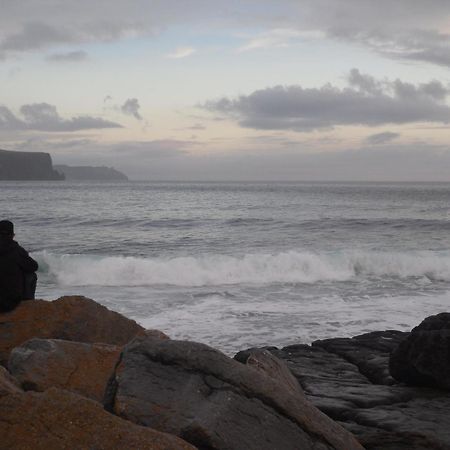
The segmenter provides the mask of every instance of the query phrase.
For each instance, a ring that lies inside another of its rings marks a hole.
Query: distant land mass
[[[65,175],[66,180],[79,180],[118,181],[127,181],[128,177],[121,172],[113,168],[102,166],[98,167],[86,166],[75,166],[59,165],[55,165],[54,168],[59,172]]]
[[[0,180],[64,180],[64,175],[54,170],[50,154],[42,152],[32,152],[10,151],[0,149]]]

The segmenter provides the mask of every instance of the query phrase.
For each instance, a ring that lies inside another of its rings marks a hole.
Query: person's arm
[[[36,272],[38,269],[38,263],[32,258],[31,258],[26,250],[19,246],[18,247],[18,263],[21,268],[25,273],[29,273]]]

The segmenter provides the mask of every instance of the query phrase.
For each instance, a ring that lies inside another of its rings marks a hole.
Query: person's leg
[[[34,300],[35,298],[35,294],[37,282],[37,277],[36,273],[30,273],[25,275],[24,279],[25,277],[24,294],[24,300]]]

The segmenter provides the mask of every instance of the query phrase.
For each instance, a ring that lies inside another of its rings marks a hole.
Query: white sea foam
[[[34,255],[40,263],[44,273],[53,278],[62,286],[139,286],[166,285],[195,287],[234,284],[313,283],[320,281],[345,281],[360,277],[396,277],[404,279],[410,277],[425,277],[431,280],[450,281],[450,252],[436,252],[428,251],[403,253],[389,252],[349,251],[329,253],[315,253],[299,251],[292,251],[275,254],[250,254],[240,257],[221,255],[207,255],[195,257],[178,257],[170,259],[156,258],[146,259],[116,256],[58,255],[43,251]]]

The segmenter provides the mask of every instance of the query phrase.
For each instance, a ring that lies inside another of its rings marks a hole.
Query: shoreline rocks
[[[273,347],[268,349],[273,355],[285,361],[301,386],[307,398],[319,409],[354,434],[362,445],[369,450],[401,450],[450,449],[450,394],[444,390],[405,385],[395,380],[389,373],[389,361],[391,352],[408,339],[409,333],[402,333],[391,330],[369,333],[351,338],[340,338],[317,341],[310,345],[294,345],[279,349]]]
[[[288,449],[389,450],[450,450],[450,397],[448,375],[450,360],[450,313],[430,317],[409,333],[391,330],[368,333],[352,338],[339,338],[317,341],[310,345],[292,345],[284,348],[268,347],[241,351],[232,359],[205,344],[172,340],[159,330],[146,330],[136,323],[84,297],[63,297],[52,302],[40,300],[23,302],[16,310],[0,315],[0,361],[10,369],[0,366],[0,446],[13,449],[84,448],[108,449],[131,448],[147,449],[258,450]]]

